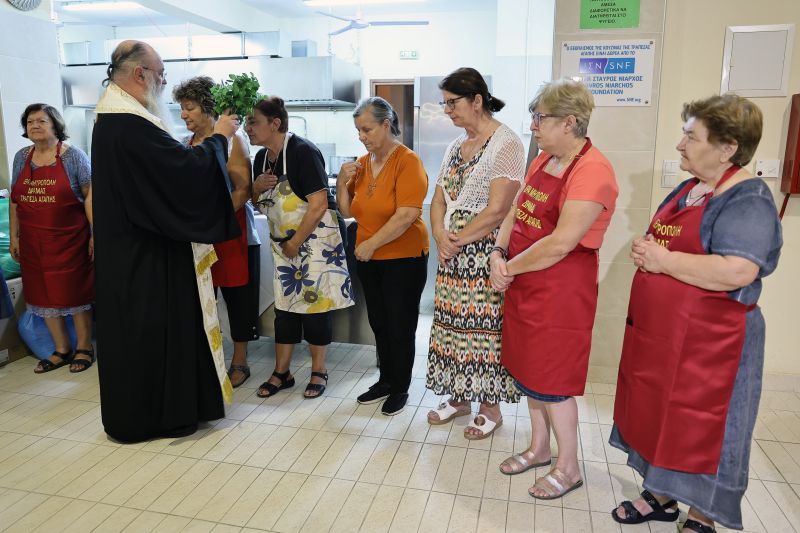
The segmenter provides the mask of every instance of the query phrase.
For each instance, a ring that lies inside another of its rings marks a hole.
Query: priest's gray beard
[[[144,97],[146,109],[160,119],[167,132],[174,137],[174,125],[170,114],[163,97],[163,93],[164,85],[152,75],[148,74],[148,89]]]

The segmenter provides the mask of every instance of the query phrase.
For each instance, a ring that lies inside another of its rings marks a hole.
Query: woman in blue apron
[[[343,240],[343,225],[336,209],[336,203],[328,188],[323,158],[318,148],[310,141],[288,132],[288,114],[281,98],[275,96],[259,101],[248,119],[246,129],[251,144],[265,147],[256,154],[254,169],[259,174],[253,185],[254,204],[268,217],[275,270],[274,280],[276,365],[272,376],[259,387],[258,397],[268,397],[296,383],[289,369],[294,345],[305,339],[310,346],[312,361],[311,378],[305,392],[306,398],[317,398],[324,392],[328,377],[325,362],[327,347],[332,339],[332,324],[331,311],[353,305],[351,283],[346,261]]]

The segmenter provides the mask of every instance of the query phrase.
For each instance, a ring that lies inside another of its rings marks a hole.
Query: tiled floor
[[[299,386],[262,401],[254,391],[273,369],[273,344],[268,338],[251,345],[252,378],[237,391],[227,418],[205,426],[193,437],[122,446],[107,440],[101,428],[96,367],[75,376],[65,368],[40,376],[34,375],[32,358],[0,368],[0,531],[45,531],[177,531],[446,532],[492,531],[547,532],[675,531],[675,524],[619,526],[608,515],[616,502],[636,496],[641,481],[625,463],[622,455],[607,444],[614,398],[614,385],[592,382],[579,402],[581,447],[585,486],[559,501],[534,503],[526,491],[543,469],[511,477],[500,474],[497,465],[512,452],[527,448],[530,428],[525,405],[503,405],[504,424],[493,438],[470,443],[461,437],[466,419],[442,426],[428,426],[424,416],[439,400],[424,389],[425,358],[418,355],[408,408],[393,419],[381,415],[377,405],[359,406],[354,398],[376,379],[372,347],[333,344],[329,357],[330,383],[326,394],[319,400],[305,400],[300,396],[311,370],[308,350],[301,346],[292,365]],[[800,532],[800,396],[794,380],[774,378],[766,385],[782,390],[765,391],[750,466],[751,482],[743,505],[746,532]],[[419,332],[427,332],[431,318],[422,319]],[[425,339],[420,335],[418,353],[425,353]]]

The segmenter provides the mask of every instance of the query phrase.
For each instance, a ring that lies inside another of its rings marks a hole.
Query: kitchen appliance
[[[464,133],[463,129],[455,127],[450,119],[444,112],[443,106],[438,103],[442,100],[441,90],[437,86],[445,76],[426,76],[415,78],[414,89],[414,150],[420,157],[428,175],[429,183],[428,193],[425,199],[424,203],[429,205],[435,191],[436,180],[447,148],[454,139]],[[492,87],[491,76],[484,76],[490,91]]]

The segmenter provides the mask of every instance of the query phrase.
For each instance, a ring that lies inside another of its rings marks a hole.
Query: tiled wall
[[[0,21],[2,28],[0,32],[0,121],[2,128],[0,135],[0,188],[7,187],[10,180],[10,168],[16,151],[30,143],[21,136],[22,131],[19,124],[19,118],[27,105],[34,102],[45,102],[62,109],[61,83],[58,66],[56,28],[54,23],[49,20],[34,16],[22,14],[13,10],[3,9],[0,13]]]
[[[644,107],[597,107],[593,113],[589,127],[589,135],[594,143],[608,158],[614,167],[620,189],[617,207],[600,252],[600,290],[591,357],[590,381],[605,381],[615,379],[620,355],[631,280],[634,270],[628,255],[632,239],[646,229],[650,215],[650,205],[659,97],[658,93],[665,4],[664,0],[641,0],[639,28],[611,30],[579,30],[580,0],[557,0],[556,6],[553,78],[560,78],[560,52],[563,41],[631,39],[653,39],[656,44],[654,64],[652,105]]]

